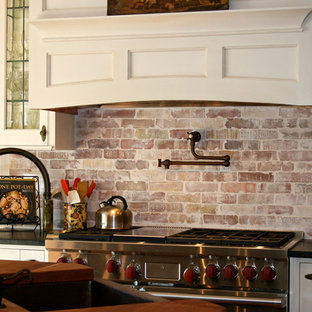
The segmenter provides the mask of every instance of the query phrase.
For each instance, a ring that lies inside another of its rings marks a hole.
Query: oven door
[[[227,308],[227,312],[264,312],[287,312],[287,294],[270,292],[251,292],[224,290],[194,289],[189,289],[174,287],[148,286],[134,287],[140,291],[144,291],[155,296],[173,300],[176,299],[198,299],[207,300],[223,306]]]

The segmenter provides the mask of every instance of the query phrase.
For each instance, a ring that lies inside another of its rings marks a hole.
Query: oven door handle
[[[272,298],[274,297],[257,297],[231,296],[219,295],[187,294],[168,292],[146,291],[148,293],[152,295],[165,298],[186,299],[199,299],[222,303],[237,304],[259,305],[272,306],[272,307],[285,308],[286,306],[286,296],[284,297]]]

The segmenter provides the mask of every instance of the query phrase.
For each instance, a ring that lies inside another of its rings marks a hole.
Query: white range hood
[[[39,15],[38,6],[34,8],[30,25],[30,103],[33,108],[54,109],[92,105],[129,103],[157,103],[187,101],[201,101],[205,103],[222,102],[238,102],[272,104],[312,105],[312,19],[311,14],[312,6],[293,7],[289,5],[281,8],[234,9],[223,11],[115,16],[100,15],[82,16],[81,7],[75,17],[64,17],[64,11],[58,18],[53,7],[50,16],[46,7]]]

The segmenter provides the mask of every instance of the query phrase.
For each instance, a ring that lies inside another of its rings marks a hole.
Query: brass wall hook
[[[199,142],[201,138],[201,134],[196,131],[192,131],[194,132],[187,132],[188,136],[187,140],[190,140],[191,152],[193,156],[197,159],[211,160],[213,161],[172,161],[168,159],[164,160],[158,159],[158,167],[161,167],[163,165],[167,170],[172,165],[205,165],[226,166],[226,167],[230,166],[230,157],[229,155],[221,156],[202,156],[198,155],[195,151],[195,143]]]

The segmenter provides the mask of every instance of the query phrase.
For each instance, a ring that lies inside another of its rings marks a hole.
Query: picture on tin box
[[[36,196],[37,192],[36,187],[37,180],[36,177],[0,177],[0,223],[33,223],[35,219],[36,215],[36,211],[37,205]]]

